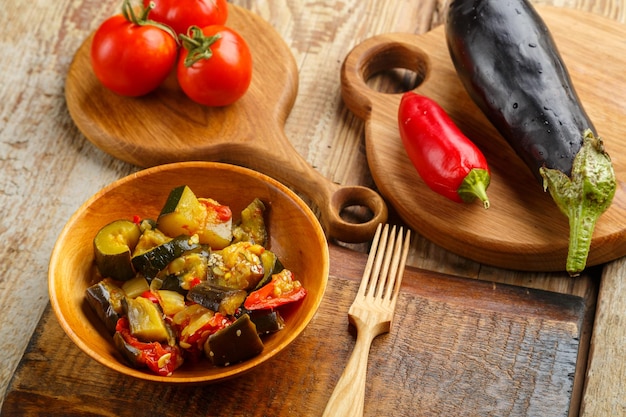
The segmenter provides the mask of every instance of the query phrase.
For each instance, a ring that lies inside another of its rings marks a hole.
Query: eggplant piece
[[[266,209],[265,205],[260,199],[256,198],[241,212],[241,217],[240,221],[233,229],[233,243],[242,241],[246,241],[263,246],[266,246],[268,236],[265,224],[264,215]]]
[[[244,314],[230,325],[216,332],[209,337],[204,345],[204,350],[206,355],[215,366],[226,366],[238,363],[251,358],[261,353],[263,349],[263,344],[257,332],[256,326],[250,319],[249,314]]]
[[[568,256],[565,268],[571,276],[578,275],[585,267],[594,228],[598,218],[611,204],[616,188],[615,172],[602,141],[580,102],[569,75],[548,28],[528,0],[455,0],[450,3],[445,24],[446,40],[452,61],[462,83],[472,99],[525,163],[569,220],[570,231]]]
[[[164,341],[169,341],[172,337],[172,333],[166,326],[162,313],[156,304],[144,297],[138,297],[135,299],[125,297],[122,301],[124,312],[128,320],[131,334],[138,339],[145,342]]]
[[[190,289],[187,295],[187,299],[215,312],[219,312],[225,315],[234,315],[237,310],[243,303],[248,293],[244,290],[233,289],[214,285],[209,282],[203,282]]]
[[[113,337],[113,341],[115,346],[117,350],[133,367],[138,369],[146,366],[143,357],[143,352],[139,349],[131,344],[126,342],[123,336],[118,332],[116,332]]]
[[[267,311],[269,310],[258,310],[249,313],[251,321],[255,324],[257,332],[260,336],[267,334],[272,333],[279,331],[283,329],[285,325],[285,321],[277,310]]]
[[[115,333],[116,325],[118,320],[123,313],[122,301],[125,296],[125,292],[119,287],[113,283],[110,279],[106,278],[86,289],[86,298],[89,305],[105,325],[107,329],[111,334]]]
[[[181,235],[157,246],[146,252],[132,256],[132,263],[135,269],[146,277],[150,281],[158,275],[160,271],[164,269],[170,262],[188,252],[202,249],[202,245],[193,236]]]

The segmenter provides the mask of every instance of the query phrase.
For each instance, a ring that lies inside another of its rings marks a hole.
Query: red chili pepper
[[[158,342],[141,342],[130,333],[128,318],[123,317],[118,320],[116,327],[116,331],[120,333],[126,343],[141,352],[141,356],[138,359],[138,363],[143,364],[156,374],[163,376],[168,376],[172,374],[174,370],[180,366],[183,360],[180,352],[176,346],[163,345]]]
[[[147,290],[140,294],[140,296],[147,299],[156,304],[159,304],[159,299],[152,291],[148,290]]]
[[[232,212],[229,206],[218,204],[216,202],[209,199],[202,199],[199,203],[203,204],[212,211],[214,211],[217,215],[217,219],[223,222],[232,219]]]
[[[184,336],[180,335],[180,341],[185,345],[191,346],[185,349],[186,352],[191,353],[195,356],[201,352],[204,344],[210,335],[228,326],[235,320],[218,312],[216,312],[210,320],[203,326],[192,334]],[[181,327],[181,331],[188,323]]]
[[[198,277],[193,277],[189,282],[189,289],[190,289],[201,283],[203,281]]]
[[[426,184],[434,191],[456,202],[471,202],[478,197],[486,208],[490,207],[486,191],[490,181],[490,170],[483,154],[460,130],[444,110],[432,99],[407,91],[403,96],[399,105],[398,120],[400,135],[405,149],[411,161]]]
[[[284,269],[280,273],[273,275],[272,280],[268,283],[259,289],[250,293],[244,302],[244,307],[249,310],[271,309],[293,302],[297,301],[305,297],[307,293],[306,289],[297,281],[293,281],[293,275],[290,270]]]

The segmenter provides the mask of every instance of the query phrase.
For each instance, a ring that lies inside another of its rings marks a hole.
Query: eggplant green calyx
[[[473,202],[477,198],[481,200],[485,209],[489,209],[490,203],[486,191],[490,183],[490,175],[487,170],[478,168],[473,168],[466,176],[457,190],[457,192],[462,200],[467,203]]]
[[[605,152],[602,140],[587,129],[583,134],[583,145],[574,159],[570,178],[559,170],[542,167],[540,171],[544,181],[544,190],[548,190],[562,213],[568,217],[570,228],[568,254],[566,264],[566,269],[570,276],[578,276],[585,267],[590,247],[592,234],[599,216],[608,209],[613,199],[616,189],[616,180],[614,170],[609,155]]]
[[[129,0],[125,0],[122,6],[122,14],[127,21],[139,26],[154,26],[164,31],[174,38],[177,44],[179,44],[179,40],[175,31],[168,25],[149,19],[149,12],[155,7],[155,3],[151,1],[146,8],[142,5],[139,10],[140,14],[136,14]]]
[[[205,36],[201,28],[192,25],[188,30],[187,35],[180,34],[180,38],[184,48],[188,49],[188,54],[183,64],[187,67],[190,67],[198,61],[212,58],[213,53],[210,47],[222,37],[219,33],[212,36]]]

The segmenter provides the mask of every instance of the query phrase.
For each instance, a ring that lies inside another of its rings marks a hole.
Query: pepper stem
[[[464,202],[469,203],[473,201],[477,198],[481,200],[485,209],[489,209],[490,203],[486,191],[490,183],[490,175],[487,170],[478,168],[473,168],[466,176],[457,190],[457,192]]]
[[[540,167],[540,173],[544,180],[544,190],[548,190],[562,213],[568,217],[570,227],[568,254],[566,264],[566,271],[572,276],[577,276],[584,270],[590,248],[593,231],[600,215],[609,208],[616,190],[616,180],[614,170],[609,156],[604,150],[602,139],[594,136],[591,130],[587,129],[583,134],[583,145],[573,161],[571,176],[569,177],[559,170]]]

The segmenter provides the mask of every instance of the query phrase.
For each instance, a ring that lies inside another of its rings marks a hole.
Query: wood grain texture
[[[585,326],[585,300],[579,297],[456,278],[410,268],[406,271],[391,332],[375,339],[371,350],[364,416],[398,415],[424,416],[443,415],[489,416],[568,415],[572,396],[582,387],[573,385],[581,329]],[[50,310],[46,310],[8,391],[2,410],[2,416],[59,416],[64,415],[139,416],[166,415],[187,416],[210,415],[239,416],[316,416],[321,414],[354,344],[347,318],[348,309],[354,298],[365,265],[366,255],[331,246],[331,271],[327,295],[317,315],[306,330],[292,345],[273,360],[237,379],[218,384],[177,386],[144,382],[115,373],[91,360],[72,344],[58,325]]]
[[[76,127],[69,115],[64,96],[65,83],[71,61],[80,46],[105,18],[118,11],[122,1],[62,0],[34,4],[18,0],[6,0],[0,22],[5,29],[0,37],[0,100],[0,224],[0,254],[5,261],[0,264],[0,379],[0,401],[47,304],[47,266],[53,244],[66,221],[81,204],[105,185],[139,169],[112,157],[93,146]],[[363,122],[342,104],[339,74],[343,60],[354,46],[375,35],[395,32],[420,34],[441,25],[444,0],[401,1],[349,0],[326,2],[307,0],[271,1],[233,0],[232,3],[257,14],[278,32],[294,56],[299,76],[298,94],[284,127],[285,134],[299,154],[315,169],[336,184],[376,187],[367,165]],[[626,260],[622,259],[611,263],[602,277],[601,308],[608,314],[599,314],[595,326],[604,330],[593,335],[595,349],[591,356],[584,415],[596,417],[620,402],[624,395],[620,381],[625,379],[624,323],[614,319],[602,328],[602,321],[624,311],[626,296],[622,278],[626,273]],[[414,239],[408,263],[421,268],[465,277],[577,295],[595,301],[595,289],[603,268],[595,268],[575,281],[560,272],[527,272],[497,268],[475,262],[446,250],[417,234]],[[626,23],[626,3],[622,0],[543,0],[535,3],[585,11]],[[68,387],[75,387],[69,365],[56,381]],[[49,368],[46,357],[36,354],[31,358],[42,365],[41,373],[56,372],[57,367]],[[394,92],[398,84],[395,79],[382,78],[382,88]],[[86,383],[94,383],[94,390],[102,386],[98,375],[83,375]],[[367,245],[350,245],[359,251],[367,250]],[[584,363],[577,376],[586,376]],[[121,388],[132,385],[132,381],[125,381]],[[316,380],[310,374],[305,380]],[[65,405],[59,400],[59,410]],[[67,352],[67,345],[59,351]],[[440,397],[447,389],[442,387]]]
[[[626,291],[626,265],[622,259],[607,265],[604,270],[597,303],[596,314],[589,355],[590,357],[583,400],[580,413],[581,417],[608,416],[619,416],[626,415],[626,398],[623,394],[626,375],[626,320],[625,309],[623,304]],[[616,392],[609,399],[605,392]]]
[[[368,162],[378,188],[405,222],[430,240],[451,251],[482,263],[518,270],[564,270],[568,247],[569,227],[567,219],[522,162],[470,99],[459,80],[450,59],[442,26],[422,35],[402,34],[386,34],[364,41],[349,54],[342,71],[342,85],[344,101],[353,112],[366,121],[366,138]],[[582,102],[605,142],[607,150],[611,155],[619,185],[612,205],[596,225],[587,262],[591,267],[626,255],[626,194],[622,188],[621,178],[626,175],[626,141],[626,126],[613,122],[626,113],[626,104],[619,98],[626,95],[626,84],[623,80],[624,54],[614,53],[625,46],[626,27],[613,21],[577,11],[543,7],[538,9],[555,38]],[[381,94],[367,85],[370,75],[395,68],[406,68],[416,73],[419,84],[414,91],[436,100],[457,123],[463,132],[483,150],[491,169],[492,180],[488,190],[491,206],[486,212],[480,204],[458,204],[432,192],[419,176],[407,156],[399,136],[397,110],[401,94]],[[604,65],[588,65],[589,62],[602,62]],[[571,33],[571,27],[577,27],[577,32]]]

